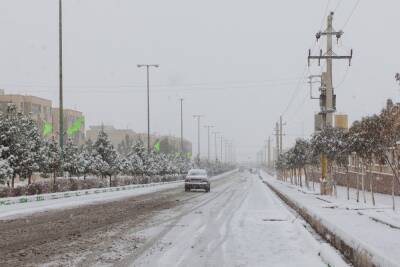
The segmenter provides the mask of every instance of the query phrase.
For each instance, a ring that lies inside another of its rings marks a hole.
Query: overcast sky
[[[88,125],[104,123],[141,132],[146,132],[146,110],[145,71],[135,66],[140,63],[159,63],[161,68],[151,70],[151,130],[156,133],[179,135],[179,97],[184,97],[184,135],[196,145],[195,125],[192,114],[202,114],[204,124],[211,124],[226,137],[235,141],[239,159],[253,157],[273,130],[274,124],[282,113],[286,122],[284,146],[290,146],[297,137],[310,135],[313,128],[313,113],[319,110],[318,102],[308,100],[308,86],[301,78],[310,74],[317,74],[323,69],[314,62],[310,68],[305,68],[308,49],[314,47],[316,52],[323,43],[315,44],[315,34],[325,23],[328,11],[335,10],[334,26],[336,30],[343,29],[345,33],[335,50],[338,54],[347,54],[353,47],[354,57],[351,68],[346,61],[335,61],[334,66],[334,85],[336,89],[338,111],[349,115],[351,121],[380,110],[388,97],[400,100],[400,91],[394,80],[394,74],[400,71],[400,38],[398,33],[400,0],[361,0],[353,13],[357,0],[306,0],[302,1],[232,0],[145,0],[64,0],[64,62],[65,106],[83,111]],[[0,0],[0,87],[11,93],[31,94],[51,99],[58,106],[58,0]],[[202,128],[202,153],[206,152],[206,130]]]

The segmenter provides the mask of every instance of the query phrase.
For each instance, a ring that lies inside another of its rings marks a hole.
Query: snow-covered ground
[[[178,182],[176,183],[162,184],[150,187],[137,188],[130,190],[124,191],[104,192],[96,194],[77,196],[72,196],[67,198],[55,199],[51,199],[44,201],[21,203],[10,205],[0,206],[0,220],[9,219],[29,215],[38,212],[42,212],[57,209],[70,208],[82,205],[87,205],[101,202],[114,201],[123,198],[141,195],[167,189],[175,188],[179,186],[182,186],[183,182]]]
[[[138,250],[142,253],[133,256],[124,263],[128,265],[139,266],[308,266],[341,266],[347,266],[336,251],[323,242],[317,241],[314,235],[304,228],[303,221],[295,216],[288,209],[257,176],[246,173],[237,173],[224,183],[217,186],[212,185],[211,192],[200,196],[194,201],[186,203],[180,211],[170,211],[163,216],[159,216],[150,223],[154,227],[144,229],[139,235],[144,236],[148,241]]]
[[[320,219],[323,224],[334,233],[336,233],[349,244],[361,250],[363,249],[369,252],[372,256],[377,266],[400,266],[400,212],[392,210],[391,206],[392,200],[390,195],[376,194],[376,206],[372,206],[370,199],[370,194],[366,194],[367,202],[363,202],[362,192],[360,192],[360,202],[356,203],[355,190],[351,190],[351,201],[346,200],[346,188],[342,187],[338,187],[338,197],[330,196],[322,196],[318,194],[318,185],[316,191],[301,189],[293,185],[278,180],[263,172],[262,175],[265,180],[290,199],[296,203],[300,207],[306,208],[312,215]],[[396,200],[398,208],[400,203],[398,196]]]
[[[95,194],[89,194],[75,195],[77,191],[65,192],[47,195],[62,195],[68,194],[68,197],[56,199],[51,199],[51,198],[41,201],[17,203],[10,205],[0,205],[0,220],[15,218],[30,215],[37,212],[41,212],[58,209],[69,208],[84,205],[94,204],[102,202],[114,201],[119,199],[147,194],[163,190],[179,187],[183,187],[183,181],[177,181],[163,184],[158,184],[151,186],[134,188],[129,190],[124,190],[109,192],[102,192],[103,188],[98,190],[102,191]],[[229,172],[212,177],[211,180],[215,180],[230,174],[233,172]],[[93,191],[97,190],[95,187],[94,189],[84,190],[85,191]],[[15,199],[19,199],[22,197],[15,197]],[[11,200],[14,198],[6,198]]]

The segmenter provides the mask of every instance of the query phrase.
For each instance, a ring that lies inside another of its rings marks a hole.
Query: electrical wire
[[[290,85],[296,83],[293,81],[284,81],[280,82],[265,84],[251,84],[237,85],[214,87],[168,87],[162,88],[158,87],[150,89],[153,92],[169,93],[174,92],[199,92],[222,91],[232,91],[240,89],[257,90],[274,89],[280,86],[285,86]],[[72,93],[113,93],[111,94],[120,93],[145,93],[144,87],[140,88],[134,88],[122,86],[115,86],[94,88],[88,87],[74,87],[64,86],[65,89]],[[56,88],[56,86],[50,86],[49,89],[38,89],[26,90],[13,90],[20,93],[20,91],[27,92],[32,92],[36,93],[41,92],[56,92],[50,88]],[[4,88],[4,85],[0,87]],[[108,89],[114,89],[112,90],[106,90]]]
[[[342,0],[339,0],[336,5],[334,9],[335,14],[337,10],[338,9],[342,2]]]
[[[300,78],[296,86],[292,92],[287,105],[281,114],[283,116],[287,113],[297,95],[298,95],[300,86],[305,80],[305,75],[308,69],[308,64],[306,63],[304,67]],[[322,19],[320,29],[322,29],[324,22],[326,16],[330,5],[331,0],[328,0],[324,10],[324,14]],[[317,44],[315,41],[311,46],[313,46],[312,47],[311,51],[314,52],[314,50]]]
[[[347,68],[344,75],[343,76],[340,82],[334,87],[337,89],[341,87],[345,81],[348,75],[350,69],[348,66]]]
[[[349,16],[345,22],[342,28],[342,30],[346,27],[354,13],[358,6],[360,2],[360,0],[357,0],[357,1],[352,10]]]
[[[161,88],[182,87],[186,88],[190,87],[194,87],[203,88],[209,86],[215,88],[233,86],[242,86],[244,87],[249,86],[269,84],[273,84],[281,82],[294,82],[298,80],[298,77],[294,77],[292,78],[272,79],[260,81],[245,81],[223,82],[195,83],[169,84],[152,84],[151,87],[154,88]],[[127,88],[131,89],[136,88],[142,89],[147,86],[144,84],[116,84],[106,85],[102,84],[80,85],[73,84],[71,85],[65,84],[64,87],[69,88],[80,88],[78,89],[87,88]],[[1,86],[26,87],[35,87],[56,88],[58,85],[45,84],[41,83],[19,83],[21,84],[14,83],[0,82]]]

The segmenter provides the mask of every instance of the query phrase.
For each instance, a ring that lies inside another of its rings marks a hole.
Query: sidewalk
[[[346,200],[346,188],[342,187],[338,188],[338,198],[331,196],[321,196],[316,185],[316,191],[308,190],[280,181],[264,172],[262,172],[262,178],[266,182],[298,207],[306,212],[312,220],[317,221],[331,232],[334,233],[334,237],[329,236],[325,236],[326,239],[334,239],[330,242],[336,242],[335,238],[341,239],[344,243],[357,253],[364,255],[368,260],[377,266],[400,266],[400,211],[394,212],[391,208],[391,204],[392,200],[390,195],[376,194],[376,206],[372,206],[370,199],[369,201],[370,194],[366,192],[366,196],[368,196],[367,203],[363,203],[362,191],[360,194],[360,203],[355,202],[355,190],[351,190],[351,201]],[[396,199],[398,209],[400,209],[400,199],[398,196]],[[354,255],[346,255],[350,258]]]

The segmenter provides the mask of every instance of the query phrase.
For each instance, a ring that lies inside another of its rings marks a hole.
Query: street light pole
[[[160,66],[157,64],[138,64],[137,66],[138,68],[145,67],[146,67],[147,75],[147,125],[147,141],[148,153],[150,153],[150,98],[149,94],[150,90],[149,85],[149,81],[150,77],[149,72],[150,67],[154,67],[157,68]]]
[[[203,127],[207,128],[208,134],[208,161],[210,161],[210,129],[214,127],[215,126],[210,125],[206,125]]]
[[[223,137],[221,134],[220,139],[220,154],[221,162],[223,162]]]
[[[217,134],[219,134],[219,132],[215,132],[211,133],[214,134],[214,138],[215,152],[215,159],[217,163],[218,160],[218,155],[217,140]]]
[[[200,133],[201,117],[203,117],[203,115],[193,115],[194,118],[198,120],[197,121],[198,126],[197,124],[198,136],[198,140],[197,144],[198,146],[197,153],[197,157],[199,161],[200,159]]]
[[[185,99],[181,98],[180,99],[180,107],[181,123],[181,141],[180,139],[181,143],[181,152],[183,155],[184,150],[183,137],[183,100]]]
[[[59,0],[59,135],[60,155],[61,163],[63,162],[63,154],[64,140],[64,128],[63,107],[63,54],[62,21],[62,0]],[[63,169],[62,164],[60,164],[60,170],[61,174],[63,173]]]

